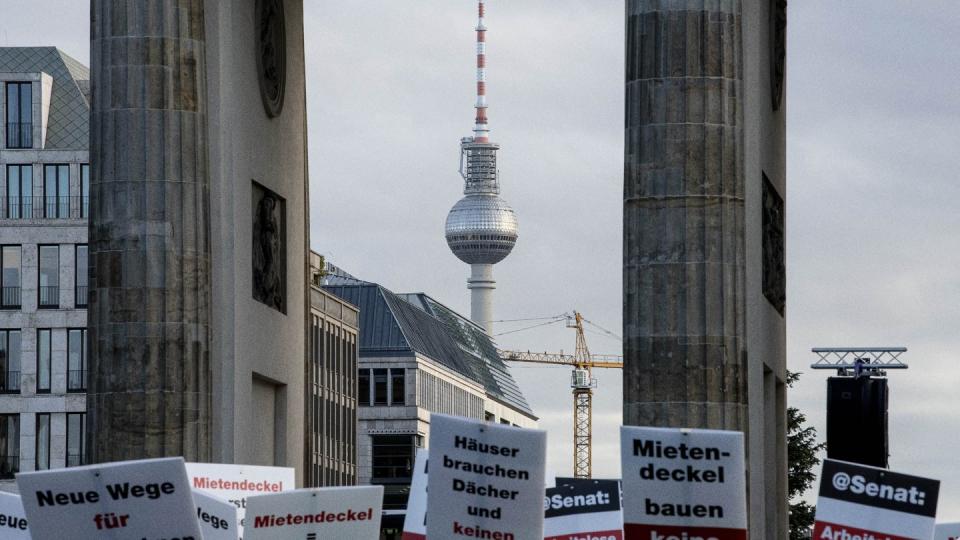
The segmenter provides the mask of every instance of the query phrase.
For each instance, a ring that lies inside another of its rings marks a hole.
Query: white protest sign
[[[743,433],[730,431],[674,429],[621,426],[621,440],[624,531],[626,540],[700,537],[718,540],[747,540],[746,481]]]
[[[247,523],[244,536],[245,540],[323,540],[332,539],[379,540],[383,493],[383,486],[353,487],[304,489],[284,492],[280,494],[252,496],[247,501]]]
[[[191,481],[192,488],[208,492],[235,505],[238,510],[239,533],[243,536],[246,496],[276,493],[295,489],[295,472],[294,468],[244,465],[201,463],[187,463],[186,468]]]
[[[424,449],[417,449],[412,481],[406,511],[404,525],[401,540],[426,540],[426,513],[427,503],[428,461],[429,452]]]
[[[237,507],[231,503],[195,489],[193,493],[194,502],[197,508],[197,517],[203,536],[203,540],[239,540],[239,533],[237,515]]]
[[[816,510],[813,539],[839,538],[848,539],[860,538],[866,540],[873,538],[888,540],[928,539],[933,537],[939,490],[939,481],[902,474],[883,469],[828,459],[824,461]]]
[[[941,523],[936,525],[935,529],[934,540],[960,540],[960,523]]]
[[[13,494],[0,492],[0,538],[7,540],[31,540],[27,519],[25,514],[20,496]]]
[[[558,480],[558,487],[547,489],[544,501],[545,520],[544,527],[544,540],[568,540],[572,538],[595,540],[623,540],[623,520],[620,503],[620,483],[615,480],[602,480],[576,479],[578,481],[563,485]]]
[[[100,540],[107,538],[158,540],[177,538],[181,540],[198,540],[202,538],[182,457],[118,462],[54,470],[20,473],[16,477],[33,540],[62,540],[67,530],[71,540]]]
[[[427,531],[430,539],[486,538],[520,540],[543,540],[543,508],[546,438],[544,431],[511,427],[432,413],[429,439],[430,457],[428,487]]]

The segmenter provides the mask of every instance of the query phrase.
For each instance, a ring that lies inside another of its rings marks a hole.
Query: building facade
[[[748,458],[750,538],[787,538],[786,353],[785,203],[786,197],[785,134],[787,0],[730,0],[702,1],[628,0],[626,7],[626,110],[624,196],[624,424],[737,430],[745,432]]]
[[[325,279],[325,290],[360,308],[360,318],[357,432],[359,484],[384,485],[384,532],[389,535],[401,528],[411,481],[416,449],[425,447],[429,439],[431,413],[443,413],[522,427],[536,427],[537,419],[483,327],[422,293],[396,294],[377,284],[361,281],[330,266],[332,271]]]
[[[87,227],[90,173],[88,152],[90,80],[87,68],[53,46],[26,48],[0,48],[0,107],[4,120],[0,135],[0,334],[0,484],[13,481],[15,472],[81,465],[85,460],[88,269]]]
[[[308,350],[305,424],[306,429],[304,487],[341,486],[356,485],[358,480],[357,463],[357,387],[359,340],[359,309],[322,289],[323,260],[319,255],[311,253],[310,326]]]

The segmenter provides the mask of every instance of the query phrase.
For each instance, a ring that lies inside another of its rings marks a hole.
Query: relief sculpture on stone
[[[285,199],[254,181],[253,186],[253,225],[252,248],[253,270],[253,298],[285,314],[286,307],[285,296],[286,257],[285,252]]]

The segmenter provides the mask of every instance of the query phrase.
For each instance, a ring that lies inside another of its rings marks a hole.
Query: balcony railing
[[[32,135],[32,123],[23,123],[15,122],[6,124],[6,147],[10,149],[27,149],[32,148],[33,144]]]
[[[75,291],[75,307],[87,307],[88,303],[88,286],[82,285],[84,286],[76,286]]]
[[[13,479],[19,471],[19,455],[15,455],[11,456],[0,456],[0,479]]]
[[[69,370],[68,375],[67,388],[68,392],[86,392],[86,370]]]
[[[4,372],[0,371],[0,393],[19,393],[21,380],[20,371],[6,371]]]
[[[72,454],[68,453],[66,457],[66,467],[75,467],[83,465],[84,458],[82,454]]]
[[[0,308],[5,309],[19,309],[21,306],[21,289],[18,285],[17,287],[4,287],[0,288]]]
[[[59,308],[59,286],[39,286],[39,308]]]
[[[74,196],[64,197],[46,197],[18,196],[16,197],[0,197],[0,219],[86,219],[89,215],[89,197]]]

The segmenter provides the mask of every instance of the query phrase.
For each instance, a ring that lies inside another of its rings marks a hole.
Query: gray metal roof
[[[423,293],[398,295],[376,284],[345,277],[328,275],[325,289],[360,308],[360,357],[411,356],[418,353],[482,385],[490,397],[533,416],[533,412],[501,359],[490,337],[477,326]]]
[[[89,109],[90,77],[88,68],[55,47],[0,47],[0,72],[15,73],[46,73],[52,77],[53,81],[45,149],[78,150],[87,150],[89,146]]]

